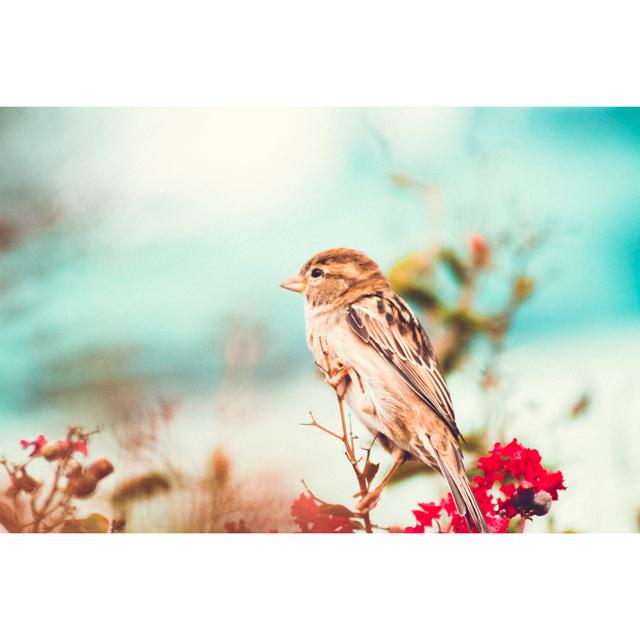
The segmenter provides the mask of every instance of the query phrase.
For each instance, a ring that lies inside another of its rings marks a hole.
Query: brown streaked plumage
[[[429,339],[417,318],[403,300],[395,294],[377,264],[365,254],[352,249],[338,248],[318,253],[304,265],[297,276],[281,286],[304,294],[307,341],[317,362],[323,362],[323,349],[328,349],[331,362],[338,363],[339,375],[332,381],[351,409],[370,432],[375,435],[394,458],[394,464],[379,486],[361,500],[359,508],[369,510],[397,468],[409,457],[416,457],[442,474],[448,483],[459,513],[467,518],[470,527],[486,533],[487,525],[467,480],[459,443],[460,435],[448,390]]]

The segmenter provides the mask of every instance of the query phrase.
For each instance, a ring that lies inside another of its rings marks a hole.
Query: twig
[[[341,441],[344,439],[340,435],[318,423],[317,421],[311,412],[309,412],[310,417],[312,422],[304,423],[299,423],[303,426],[309,426],[317,428],[336,438]]]
[[[326,505],[331,504],[324,501],[322,500],[315,495],[309,488],[307,484],[303,478],[301,482],[303,486],[307,492],[312,498],[318,502],[323,505]]]

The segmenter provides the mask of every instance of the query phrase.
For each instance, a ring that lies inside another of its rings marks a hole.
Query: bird
[[[438,472],[446,480],[458,513],[466,518],[470,531],[489,532],[488,526],[468,481],[460,445],[461,433],[457,425],[450,394],[431,342],[420,322],[407,303],[395,293],[377,263],[365,254],[355,249],[336,248],[319,252],[304,264],[297,275],[281,283],[281,287],[303,295],[307,344],[318,364],[327,358],[331,365],[331,375],[326,371],[327,380],[365,427],[392,457],[393,463],[381,482],[361,499],[356,508],[365,513],[375,506],[383,489],[403,463],[415,458]]]

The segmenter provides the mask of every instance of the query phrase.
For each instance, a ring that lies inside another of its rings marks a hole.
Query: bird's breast
[[[345,400],[350,409],[371,432],[381,431],[395,441],[399,439],[395,430],[399,422],[403,422],[402,415],[406,410],[405,400],[402,395],[404,385],[398,378],[397,374],[371,346],[361,341],[349,326],[344,315],[334,311],[325,313],[319,312],[317,307],[312,307],[307,316],[307,337],[309,346],[317,363],[326,368],[326,351],[332,366],[339,361],[345,364],[350,370],[350,381],[346,389]]]

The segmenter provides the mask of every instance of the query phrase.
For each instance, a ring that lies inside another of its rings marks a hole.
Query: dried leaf
[[[171,490],[171,485],[169,479],[163,474],[159,472],[151,472],[147,474],[135,477],[120,484],[115,490],[112,499],[115,504],[123,504],[133,500],[148,499],[160,493],[165,493]]]
[[[16,533],[20,531],[20,524],[14,509],[9,505],[3,502],[0,502],[0,524],[10,533]]]
[[[520,275],[515,280],[513,284],[512,296],[516,303],[520,303],[524,301],[533,294],[535,287],[535,281],[531,277]]]
[[[591,403],[591,396],[587,393],[583,393],[578,399],[572,406],[570,410],[570,417],[575,418],[580,416],[584,414],[588,410]]]
[[[319,507],[319,512],[324,514],[333,516],[350,518],[354,515],[352,511],[343,505],[335,504],[324,504]]]
[[[363,472],[365,478],[369,485],[375,477],[379,469],[379,464],[372,463],[367,459]]]

